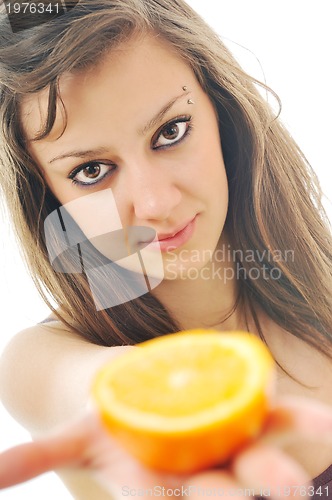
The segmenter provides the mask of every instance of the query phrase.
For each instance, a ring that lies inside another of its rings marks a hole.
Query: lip
[[[173,238],[174,237],[184,229],[193,219],[189,220],[191,221],[185,223],[180,226],[175,230],[166,234],[167,233],[161,233],[157,234],[157,237],[158,241],[169,239]]]
[[[196,213],[195,217],[188,222],[183,225],[183,224],[176,230],[166,234],[158,234],[155,240],[149,244],[149,248],[165,252],[174,250],[179,247],[185,244],[191,238],[193,233],[195,229],[195,226],[197,215]]]

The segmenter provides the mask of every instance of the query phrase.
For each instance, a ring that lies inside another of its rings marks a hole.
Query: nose
[[[170,167],[160,166],[153,164],[140,164],[130,169],[129,178],[127,181],[128,195],[130,192],[131,202],[136,218],[141,221],[155,220],[162,221],[166,220],[172,213],[175,208],[181,201],[181,192],[174,181]]]

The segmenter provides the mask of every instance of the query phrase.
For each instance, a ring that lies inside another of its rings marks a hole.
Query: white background
[[[187,0],[217,30],[246,70],[259,79],[264,81],[278,93],[283,103],[282,118],[299,144],[318,174],[325,194],[332,200],[331,172],[332,168],[331,155],[332,129],[331,125],[332,107],[331,91],[332,87],[331,55],[332,35],[329,23],[331,5],[329,0],[234,0]],[[0,289],[1,319],[0,352],[16,332],[43,319],[48,313],[25,271],[6,221],[0,221]],[[66,500],[71,497],[54,474],[48,474],[22,485],[0,492],[1,500],[33,499]],[[0,450],[29,439],[29,435],[0,407]],[[325,200],[326,206],[332,221],[332,206]]]

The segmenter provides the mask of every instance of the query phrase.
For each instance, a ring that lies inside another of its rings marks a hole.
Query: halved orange
[[[190,330],[160,337],[144,342],[114,360],[99,372],[94,382],[92,394],[106,427],[123,445],[130,453],[148,467],[167,472],[188,473],[226,462],[242,447],[259,434],[270,404],[274,377],[274,362],[265,345],[256,336],[243,332],[219,332],[211,330]]]

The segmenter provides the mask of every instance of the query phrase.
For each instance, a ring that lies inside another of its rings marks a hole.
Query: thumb
[[[265,427],[265,436],[262,436],[261,441],[269,445],[276,445],[281,447],[297,442],[300,438],[332,445],[332,407],[323,403],[300,397],[283,397],[271,412],[267,420]]]

